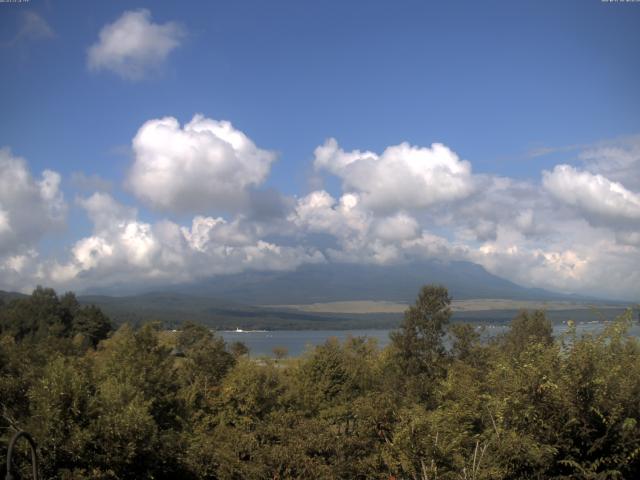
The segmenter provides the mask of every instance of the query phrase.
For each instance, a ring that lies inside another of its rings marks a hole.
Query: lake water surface
[[[362,330],[285,330],[237,332],[231,331],[218,332],[227,343],[241,340],[250,350],[251,356],[272,356],[273,347],[283,347],[287,348],[289,356],[299,356],[308,348],[324,343],[327,339],[334,337],[341,341],[349,337],[367,337],[376,339],[379,346],[383,347],[388,344],[390,330],[360,329]],[[596,323],[578,323],[575,328],[579,334],[600,332],[606,324],[598,322]],[[485,326],[483,337],[488,338],[503,333],[508,330],[508,326],[496,325]],[[558,336],[565,332],[568,328],[566,324],[554,325],[554,334]],[[635,321],[629,333],[640,338],[640,325]]]

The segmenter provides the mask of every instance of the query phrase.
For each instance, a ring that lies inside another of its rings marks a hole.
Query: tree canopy
[[[208,328],[185,322],[177,333],[151,323],[138,327],[122,325],[112,332],[108,319],[98,309],[79,305],[73,293],[58,297],[53,290],[38,288],[31,296],[0,305],[0,457],[4,462],[7,441],[13,431],[28,430],[38,442],[43,478],[72,480],[91,479],[299,479],[322,478],[361,479],[571,479],[640,478],[640,341],[628,334],[631,312],[608,325],[601,333],[579,336],[574,329],[556,339],[543,312],[521,312],[514,320],[508,333],[485,343],[473,325],[450,323],[450,299],[444,286],[425,286],[384,349],[368,338],[330,339],[299,357],[253,358],[239,345],[228,345]],[[28,479],[26,453],[18,450],[18,467]]]

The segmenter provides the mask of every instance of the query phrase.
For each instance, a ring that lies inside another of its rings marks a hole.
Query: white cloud
[[[580,153],[579,157],[584,163],[587,170],[596,174],[600,174],[613,181],[620,183],[629,189],[636,188],[640,183],[640,135],[636,135],[614,141],[606,142],[590,147]]]
[[[579,210],[588,218],[597,222],[612,223],[625,223],[632,222],[637,225],[640,220],[640,195],[626,189],[622,184],[610,180],[602,175],[580,170],[568,165],[557,165],[552,172],[543,171],[543,185],[556,199]]]
[[[275,156],[272,152],[260,149],[243,133],[232,126],[230,122],[214,120],[197,115],[182,128],[174,117],[168,117],[147,121],[139,130],[133,140],[133,148],[135,160],[128,177],[128,185],[137,197],[151,207],[165,211],[200,213],[241,208],[248,202],[247,189],[260,184],[266,179]]]
[[[640,262],[640,243],[635,226],[637,194],[601,176],[561,166],[552,173],[546,172],[542,184],[489,175],[464,176],[471,190],[464,196],[436,202],[412,200],[386,201],[387,208],[379,208],[383,202],[371,201],[371,192],[382,192],[368,186],[384,184],[384,176],[377,171],[381,156],[368,152],[343,152],[331,141],[316,151],[316,166],[338,174],[343,180],[344,196],[348,195],[356,200],[351,209],[345,209],[343,202],[320,190],[298,200],[290,219],[301,229],[328,234],[335,238],[337,247],[326,248],[325,253],[332,261],[394,263],[420,258],[436,258],[446,260],[468,260],[481,264],[491,272],[526,286],[620,298],[631,298],[639,294],[636,267]],[[387,168],[389,184],[396,182],[391,169]],[[362,170],[350,166],[359,162],[368,167]],[[558,208],[558,197],[567,206]],[[416,179],[398,183],[406,186]],[[401,170],[406,166],[401,164],[396,169]]]
[[[0,257],[9,254],[20,254],[30,249],[48,232],[59,228],[64,224],[67,207],[60,189],[60,174],[46,169],[40,179],[33,178],[24,159],[14,156],[8,148],[2,148],[0,152]]]
[[[147,285],[163,285],[191,281],[203,277],[220,274],[235,273],[247,270],[291,270],[303,263],[323,262],[324,258],[317,250],[298,247],[281,246],[256,237],[251,228],[238,219],[228,223],[225,219],[200,216],[194,218],[190,227],[182,227],[175,223],[165,220],[152,224],[138,220],[135,209],[121,205],[107,194],[97,193],[88,198],[79,200],[79,204],[86,210],[94,225],[93,235],[78,240],[71,249],[69,260],[63,263],[55,262],[42,265],[43,277],[51,284],[74,288],[82,288],[118,285],[135,285],[143,282]]]
[[[72,250],[72,255],[78,266],[77,270],[69,269],[68,272],[75,274],[82,270],[86,271],[98,266],[104,259],[112,256],[114,252],[113,246],[102,237],[96,236],[92,236],[80,240],[75,244]]]
[[[33,177],[25,160],[12,154],[8,148],[2,148],[0,152],[0,288],[12,290],[23,290],[26,285],[33,286],[38,283],[44,283],[39,271],[40,265],[36,248],[39,241],[48,233],[61,230],[64,225],[67,209],[60,187],[61,178],[58,173],[48,170],[44,171],[40,179]]]
[[[9,213],[8,212],[4,210],[0,210],[0,235],[11,232],[11,229],[9,217]]]
[[[417,222],[414,218],[403,212],[400,212],[392,216],[384,218],[377,222],[374,232],[376,237],[389,242],[396,242],[404,240],[416,238],[420,230]]]
[[[424,230],[419,237],[402,241],[402,248],[404,252],[409,258],[413,257],[422,258],[433,258],[445,260],[468,260],[470,248],[462,243],[457,242],[453,242],[444,237]]]
[[[288,219],[303,232],[328,234],[335,238],[340,248],[327,247],[326,253],[332,260],[342,262],[376,263],[383,264],[406,259],[403,249],[403,242],[418,238],[421,234],[418,222],[406,213],[400,212],[387,216],[383,215],[378,217],[371,211],[364,207],[358,194],[345,193],[338,201],[324,190],[314,192],[300,199]]]
[[[640,249],[636,247],[619,245],[612,234],[595,230],[587,225],[579,226],[573,222],[564,233],[565,239],[559,238],[549,244],[537,246],[531,244],[505,241],[501,240],[483,245],[480,249],[470,250],[469,259],[482,265],[493,273],[525,286],[544,288],[567,293],[576,292],[601,298],[606,297],[624,299],[638,298],[639,292],[640,273],[636,267],[640,262]]]
[[[328,139],[323,146],[316,147],[314,164],[316,168],[326,170],[342,179],[344,191],[360,193],[364,205],[378,211],[427,207],[435,204],[457,200],[470,195],[473,189],[470,163],[459,159],[457,155],[444,145],[436,143],[429,148],[417,147],[404,143],[386,148],[381,155],[367,151],[363,152],[358,150],[347,152],[340,149],[335,139]]]
[[[21,253],[0,256],[0,288],[9,291],[21,291],[26,293],[31,291],[35,285],[45,283],[41,281],[42,277],[39,273],[40,264],[37,252],[33,249],[29,249]]]
[[[539,185],[503,177],[480,175],[474,178],[477,187],[473,194],[454,205],[446,204],[433,213],[434,221],[441,225],[453,225],[460,240],[485,242],[496,239],[499,228],[507,226],[517,231],[525,237],[540,237],[549,234],[548,218],[555,217],[557,213],[549,198],[541,193]]]
[[[311,232],[320,233],[327,233],[342,238],[355,235],[363,235],[368,231],[371,221],[371,215],[359,208],[359,197],[352,194],[344,194],[338,202],[326,191],[322,190],[313,192],[297,201],[294,212],[290,215],[289,219],[298,226],[306,229]]]
[[[231,223],[220,217],[214,218],[210,217],[196,216],[192,222],[191,228],[182,227],[181,231],[189,246],[194,250],[200,252],[205,252],[212,246],[220,245],[231,246],[246,246],[256,241],[251,232],[243,228],[240,222],[237,220]]]
[[[81,198],[77,199],[77,203],[84,208],[97,231],[107,231],[116,228],[133,220],[137,217],[137,211],[135,208],[127,207],[117,202],[110,194],[97,192],[87,198]]]
[[[138,80],[161,66],[172,51],[179,46],[185,34],[184,28],[176,22],[169,22],[162,24],[152,23],[150,10],[141,9],[134,11],[126,11],[113,23],[105,25],[100,32],[98,42],[89,47],[87,62],[89,69],[96,71],[109,70],[127,79]]]
[[[60,175],[46,170],[39,179],[32,178],[23,160],[14,158],[6,149],[0,159],[0,247],[0,288],[21,288],[39,283],[66,289],[136,285],[159,286],[249,270],[291,270],[304,263],[323,261],[392,264],[427,258],[474,261],[495,274],[529,287],[629,299],[640,295],[640,194],[616,179],[634,170],[636,157],[616,154],[621,161],[613,167],[585,153],[585,169],[561,165],[543,174],[541,182],[482,174],[471,175],[471,167],[445,147],[419,149],[405,145],[387,148],[380,156],[369,152],[343,152],[331,141],[316,150],[316,168],[336,173],[343,181],[343,191],[335,195],[319,189],[299,198],[286,198],[276,191],[255,189],[267,178],[274,157],[229,124],[197,116],[183,127],[173,118],[151,120],[142,126],[133,141],[134,162],[127,181],[130,188],[147,206],[166,211],[193,214],[187,224],[166,220],[147,222],[140,219],[136,208],[123,205],[103,191],[77,200],[93,224],[93,233],[72,243],[62,261],[39,257],[34,247],[38,239],[63,221],[66,207],[60,191]],[[428,185],[444,178],[438,188],[428,192]],[[399,191],[392,199],[392,187]]]

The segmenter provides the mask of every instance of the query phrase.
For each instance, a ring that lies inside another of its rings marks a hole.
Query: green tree
[[[18,340],[30,339],[38,341],[46,339],[50,341],[54,338],[69,338],[79,334],[88,339],[89,343],[94,347],[101,340],[107,337],[112,328],[111,323],[107,316],[96,306],[81,307],[74,293],[68,292],[59,298],[53,289],[38,286],[33,292],[31,296],[14,300],[0,310],[0,331],[13,336]]]
[[[180,385],[174,364],[175,358],[170,355],[171,349],[159,342],[158,324],[148,324],[136,330],[127,325],[122,326],[108,339],[101,343],[101,347],[95,353],[95,378],[98,404],[100,412],[95,425],[97,450],[94,462],[104,469],[112,469],[119,478],[170,478],[177,470],[182,446],[178,439],[182,428],[181,415],[184,410],[179,394]]]
[[[464,361],[474,361],[474,358],[478,353],[480,345],[480,334],[475,329],[473,325],[466,323],[457,323],[450,326],[449,331],[453,341],[452,352],[454,358]]]
[[[501,339],[502,347],[508,355],[515,356],[524,351],[532,344],[537,343],[547,346],[551,345],[554,341],[552,324],[546,317],[544,311],[538,310],[531,313],[523,309],[512,321],[508,333]]]
[[[422,288],[414,305],[405,311],[404,319],[399,328],[390,335],[395,364],[399,367],[399,373],[409,392],[417,395],[424,400],[432,398],[434,382],[444,376],[446,365],[446,353],[443,341],[446,326],[451,318],[451,299],[446,288],[439,285],[427,285]]]
[[[59,337],[67,336],[70,332],[72,321],[72,313],[62,305],[54,290],[50,288],[45,288],[38,286],[29,297],[12,300],[0,313],[0,325],[2,332],[10,334],[20,340],[25,338],[42,339],[50,336]]]
[[[558,383],[559,396],[562,403],[560,409],[562,422],[557,422],[557,460],[552,473],[568,475],[572,478],[640,478],[640,401],[640,341],[627,333],[632,321],[632,314],[629,310],[597,335],[578,336],[573,330],[567,351],[563,357],[563,366]]]
[[[183,326],[177,341],[177,348],[185,355],[178,364],[178,375],[182,384],[181,395],[192,408],[207,409],[211,408],[211,402],[215,397],[222,379],[235,363],[235,358],[227,350],[223,339],[215,335],[206,327],[188,321]]]
[[[32,386],[29,391],[30,418],[24,428],[37,438],[41,454],[41,471],[45,478],[54,478],[63,470],[69,472],[92,462],[92,447],[94,430],[92,426],[97,414],[95,397],[96,393],[91,377],[91,362],[82,358],[58,356],[52,359],[45,367],[41,377]]]
[[[90,343],[95,347],[100,341],[106,338],[113,328],[110,319],[99,308],[94,305],[90,305],[76,309],[73,318],[71,332],[76,335],[80,334],[89,339]]]
[[[349,369],[348,360],[337,338],[330,338],[324,344],[316,346],[301,363],[296,372],[296,388],[299,393],[298,399],[303,409],[309,412],[315,412],[335,405],[344,399],[350,397],[349,393],[353,386],[353,378]]]

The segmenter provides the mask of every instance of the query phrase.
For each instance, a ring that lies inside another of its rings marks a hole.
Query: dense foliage
[[[543,312],[521,312],[506,335],[482,344],[475,328],[465,324],[449,324],[451,299],[444,287],[425,286],[386,349],[379,349],[371,339],[352,338],[343,343],[331,340],[292,360],[281,351],[275,359],[252,359],[241,345],[228,346],[206,328],[186,323],[178,333],[167,332],[152,323],[137,329],[125,325],[111,333],[108,319],[96,307],[80,307],[71,293],[58,298],[53,290],[37,289],[31,297],[12,301],[0,307],[0,425],[5,449],[8,437],[19,428],[31,432],[39,445],[43,478],[78,479],[296,479],[326,478],[363,479],[640,478],[640,343],[625,333],[631,321],[631,313],[608,325],[600,335],[577,336],[574,331],[555,339]],[[453,340],[448,350],[442,340],[447,332]]]

